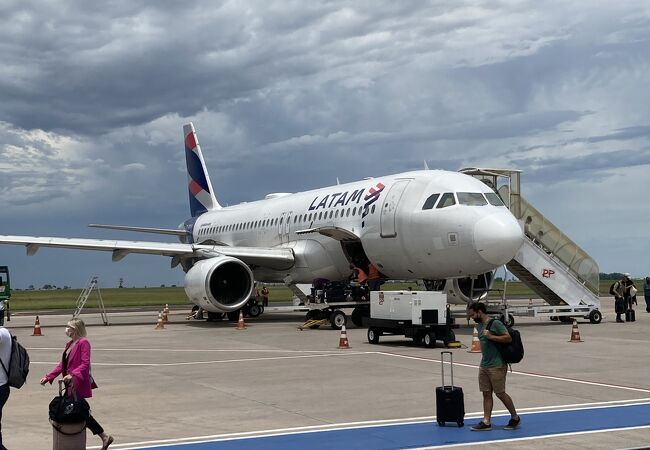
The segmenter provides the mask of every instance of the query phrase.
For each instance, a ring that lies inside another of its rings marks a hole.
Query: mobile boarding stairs
[[[571,321],[573,317],[582,317],[598,324],[602,319],[599,296],[599,270],[597,262],[522,197],[520,191],[520,172],[515,170],[468,168],[460,171],[480,179],[495,189],[520,223],[525,235],[524,243],[515,256],[505,267],[548,304],[541,306],[508,306],[504,296],[500,304],[496,305],[488,303],[489,310],[497,309],[509,324],[514,323],[514,316],[548,317],[565,322]]]

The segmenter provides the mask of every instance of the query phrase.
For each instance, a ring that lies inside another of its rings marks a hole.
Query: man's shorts
[[[482,392],[493,392],[497,394],[505,392],[507,369],[507,365],[496,367],[479,367],[479,390]]]

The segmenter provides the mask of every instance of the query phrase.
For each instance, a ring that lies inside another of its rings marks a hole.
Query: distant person
[[[0,300],[0,326],[4,326],[5,317],[6,301],[7,300]],[[0,449],[1,450],[1,446]]]
[[[622,278],[621,283],[623,287],[623,294],[625,306],[628,309],[632,309],[632,304],[636,302],[636,295],[637,289],[629,273],[625,273]]]
[[[494,319],[488,331],[487,326],[491,319],[487,314],[485,303],[473,302],[468,307],[468,316],[477,323],[477,328],[482,354],[478,375],[479,388],[483,396],[483,420],[469,429],[473,431],[492,431],[491,418],[493,407],[493,393],[497,396],[510,412],[511,417],[504,429],[513,430],[519,426],[521,420],[517,413],[512,399],[506,392],[507,365],[502,358],[497,344],[510,343],[512,339],[505,326],[501,321]]]
[[[87,333],[84,322],[80,319],[71,319],[65,329],[65,333],[71,340],[66,344],[60,363],[40,380],[41,386],[48,382],[51,384],[61,373],[67,386],[71,383],[77,396],[81,398],[92,398],[92,389],[98,388],[91,375],[91,344],[86,338]],[[90,415],[86,422],[86,427],[101,438],[102,442],[101,450],[106,450],[115,439],[106,433],[99,423]],[[71,389],[67,389],[65,394],[72,395]]]
[[[269,289],[265,286],[267,285],[263,285],[263,287],[260,292],[262,300],[262,305],[265,307],[267,307],[269,302]]]
[[[361,286],[361,284],[365,284],[367,281],[368,277],[366,273],[363,269],[358,266],[354,264],[350,264],[350,268],[351,272],[350,277],[350,281],[359,283]]]
[[[645,278],[644,289],[644,296],[646,304],[646,312],[650,312],[650,276],[649,276]]]
[[[534,238],[534,236],[531,230],[532,218],[529,214],[526,219],[524,225],[524,229],[525,235],[529,237],[532,241]]]
[[[610,288],[610,294],[614,296],[615,304],[614,302],[616,317],[616,322],[621,323],[625,322],[621,319],[621,315],[625,313],[625,304],[623,288],[621,281],[619,280],[612,284]]]
[[[3,327],[0,327],[0,358],[4,367],[9,368],[11,354],[12,340],[11,335],[7,329]],[[7,450],[3,444],[1,428],[2,411],[10,395],[10,387],[8,383],[8,373],[4,370],[0,370],[0,450]]]
[[[380,287],[382,283],[382,278],[380,273],[374,264],[370,263],[368,267],[368,271],[367,282],[369,291],[376,291],[380,290]]]

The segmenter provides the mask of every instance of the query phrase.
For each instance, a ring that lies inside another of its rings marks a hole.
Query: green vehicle
[[[8,300],[11,296],[10,280],[8,266],[0,266],[0,301]]]

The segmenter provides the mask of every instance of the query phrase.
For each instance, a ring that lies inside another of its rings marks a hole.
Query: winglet
[[[188,183],[190,207],[192,217],[196,217],[209,210],[221,208],[215,197],[200,147],[193,124],[189,123],[183,127],[187,170],[188,172]]]

